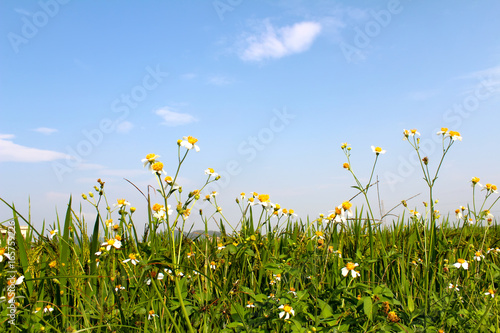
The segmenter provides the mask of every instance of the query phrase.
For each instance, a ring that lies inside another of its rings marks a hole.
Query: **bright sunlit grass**
[[[176,182],[183,162],[192,150],[200,151],[196,138],[189,136],[178,141],[178,165],[174,173],[167,175],[159,155],[149,153],[142,161],[157,181],[156,191],[161,194],[162,202],[153,202],[147,194],[149,212],[138,212],[125,197],[107,201],[104,182],[100,178],[92,193],[81,195],[97,212],[96,221],[87,221],[69,204],[65,217],[39,230],[30,227],[25,239],[21,236],[20,223],[32,224],[12,206],[13,217],[3,223],[6,227],[15,224],[15,232],[1,240],[0,257],[2,296],[0,306],[2,331],[25,332],[347,332],[500,332],[500,308],[496,294],[500,283],[500,229],[490,211],[499,199],[496,185],[489,183],[482,185],[477,177],[471,179],[471,204],[458,208],[451,217],[443,215],[435,209],[433,190],[447,152],[461,138],[460,133],[443,128],[438,134],[442,137],[442,155],[432,171],[427,157],[420,156],[419,133],[415,130],[403,130],[404,138],[418,154],[424,179],[429,189],[428,198],[420,210],[410,209],[404,199],[401,204],[407,211],[386,226],[374,217],[368,195],[377,162],[386,151],[373,145],[374,161],[368,183],[362,184],[349,157],[354,152],[346,142],[340,146],[347,160],[342,166],[353,178],[364,203],[356,207],[347,198],[327,214],[299,221],[293,210],[272,202],[272,195],[257,193],[242,193],[236,200],[242,213],[239,221],[228,221],[218,205],[216,192],[206,193],[205,187],[221,177],[211,167],[204,170],[207,179],[199,189],[185,190]],[[205,222],[205,234],[194,237],[189,233],[195,214]],[[198,200],[208,201],[214,207],[210,213],[192,210]],[[218,234],[208,235],[208,221],[214,218],[219,222]],[[147,221],[144,235],[138,235],[135,226]]]

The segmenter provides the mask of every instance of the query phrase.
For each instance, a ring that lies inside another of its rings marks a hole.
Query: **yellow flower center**
[[[157,212],[164,206],[157,203],[155,203],[152,208],[153,211]]]
[[[154,171],[158,172],[163,170],[163,163],[161,162],[156,162],[152,164],[151,167]]]
[[[441,131],[445,133],[448,132],[448,128],[443,127],[442,129],[441,127]]]
[[[491,190],[494,191],[498,190],[497,189],[497,186],[493,184],[491,186]]]
[[[315,233],[317,237],[323,237],[323,232],[321,231],[316,231]]]
[[[476,251],[475,254],[477,256],[481,256],[481,251]]]
[[[285,208],[283,208],[282,211],[283,214],[287,214],[288,212],[289,211]]]
[[[356,267],[354,263],[350,262],[348,262],[346,266],[347,269],[350,270],[354,270],[355,266]]]
[[[166,176],[164,180],[166,181],[164,182],[171,183],[173,182],[173,178],[170,176]]]
[[[281,278],[281,274],[279,273],[274,276],[277,278]]]
[[[291,287],[290,290],[291,292],[295,292],[297,290],[295,288]]]
[[[476,184],[477,183],[481,180],[479,179],[481,178],[475,177],[472,178],[472,183]]]
[[[488,289],[488,293],[491,295],[495,294],[495,291],[491,289]]]
[[[116,240],[114,239],[109,239],[107,242],[108,245],[113,245],[114,244]]]
[[[338,207],[335,208],[335,213],[336,215],[340,215],[342,212],[340,208]]]
[[[487,183],[485,186],[487,190],[490,190],[492,185],[493,184]]]
[[[464,259],[460,258],[456,261],[461,264],[462,264],[466,262]]]
[[[455,212],[456,214],[460,213],[460,209],[456,209]]]
[[[151,162],[155,160],[156,156],[155,154],[147,154],[146,157],[147,160]]]
[[[347,163],[343,163],[343,168],[347,169],[351,168],[350,167],[349,163],[345,162]]]
[[[116,235],[115,238],[116,240],[121,241],[121,236],[120,235]]]
[[[188,136],[187,140],[189,143],[194,145],[194,144],[199,140],[191,136]]]
[[[130,253],[132,254],[129,254],[129,259],[134,260],[136,260],[136,255],[134,253]]]
[[[460,136],[460,133],[456,131],[449,131],[449,135],[453,137],[454,136]]]
[[[292,210],[291,208],[289,211],[289,214],[293,214],[294,212],[293,208]]]
[[[214,169],[212,168],[208,168],[209,173],[214,173]]]
[[[253,198],[249,198],[248,201],[253,202],[254,202],[254,198],[252,197]]]
[[[211,261],[210,265],[213,266],[215,266],[217,264],[213,261]]]
[[[418,131],[416,129],[412,129],[411,132],[413,134],[414,134]]]
[[[284,304],[283,311],[287,313],[291,313],[292,307],[290,305],[286,304],[285,306]]]
[[[348,210],[352,207],[352,203],[349,202],[349,201],[345,201],[342,203],[342,207],[344,210]]]
[[[5,249],[4,248],[0,248],[0,256],[1,256],[5,253]]]
[[[375,151],[376,153],[380,153],[382,150],[382,148],[380,147],[375,147]]]
[[[51,261],[53,262],[49,263],[49,267],[54,268],[56,266],[57,262],[55,261]]]
[[[155,314],[154,310],[150,310],[149,313],[149,315],[151,315]]]
[[[119,205],[124,205],[126,200],[124,199],[117,199],[118,206]]]
[[[269,195],[265,194],[260,194],[262,195],[258,195],[258,198],[260,202],[269,202]]]

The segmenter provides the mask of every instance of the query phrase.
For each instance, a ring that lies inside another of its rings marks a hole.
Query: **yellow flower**
[[[51,230],[49,234],[49,238],[52,240],[55,235],[56,237],[56,235],[58,231],[57,229],[53,229],[55,230]]]
[[[50,261],[49,266],[51,268],[55,268],[57,264],[57,262],[55,260],[51,262]]]
[[[189,137],[183,137],[183,139],[180,143],[180,146],[182,146],[189,150],[193,149],[194,148],[196,152],[200,152],[200,148],[196,145],[194,144],[199,140],[191,136],[187,136]]]
[[[114,206],[118,206],[116,207],[121,208],[125,206],[129,205],[131,204],[124,199],[117,199],[117,204],[114,204]]]
[[[129,253],[129,258],[123,261],[123,263],[127,263],[129,261],[134,265],[135,265],[140,261],[138,261],[135,253],[131,253],[130,255]]]
[[[408,138],[410,136],[420,135],[420,133],[415,129],[408,130],[404,129],[404,134],[405,138]]]
[[[259,195],[258,196],[258,200],[261,202],[269,202],[269,197],[270,199],[269,195],[265,194],[261,194]]]
[[[391,322],[398,322],[400,319],[395,312],[396,311],[390,311],[387,316],[387,319]]]
[[[213,168],[209,168],[204,171],[206,175],[213,176],[213,177],[217,177],[218,176],[217,172],[216,174]]]
[[[441,130],[437,132],[437,135],[446,135],[444,134],[448,133],[448,128],[443,127],[442,129],[441,127]]]
[[[0,248],[0,262],[2,262],[4,257],[8,259],[9,261],[10,259],[10,255],[5,253],[6,252],[5,248]]]
[[[345,162],[347,163],[343,163],[343,168],[348,169],[346,170],[350,170],[350,166],[349,163]]]
[[[163,170],[163,168],[164,166],[162,162],[156,162],[151,165],[151,169],[153,173],[159,174],[166,173]]]
[[[489,295],[493,298],[495,297],[496,291],[492,289],[488,289],[488,291],[484,294],[488,296]]]
[[[148,320],[150,320],[156,316],[157,317],[158,317],[157,313],[156,315],[154,310],[150,310],[148,313]]]
[[[313,239],[317,237],[317,238],[322,239],[324,239],[324,235],[322,231],[316,231],[315,234],[315,236],[313,236]]]
[[[462,138],[459,132],[455,131],[449,131],[443,136],[446,137],[451,137],[449,138],[453,141],[457,140],[462,141]]]
[[[122,245],[120,240],[118,240],[113,238],[101,244],[101,246],[106,246],[106,250],[108,251],[113,247],[117,249],[119,249],[121,246]]]
[[[352,278],[355,278],[360,276],[360,273],[357,271],[355,271],[355,267],[359,266],[359,264],[357,263],[348,262],[345,267],[341,270],[343,276],[346,277],[350,271],[351,273]]]
[[[151,169],[151,165],[155,162],[156,159],[160,157],[159,155],[153,154],[147,154],[145,159],[142,159],[141,162],[143,162],[145,168],[148,164],[149,166],[150,170]]]
[[[377,155],[381,154],[385,154],[386,152],[386,151],[379,147],[371,146],[372,151]]]
[[[476,251],[474,256],[473,259],[477,261],[482,261],[480,260],[484,259],[484,254],[483,256],[482,251]]]
[[[284,320],[288,320],[290,317],[295,315],[295,313],[293,309],[290,305],[286,304],[279,306],[278,308],[283,310],[283,311],[279,313],[279,317],[282,318],[284,317]]]
[[[456,267],[456,268],[460,268],[461,267],[466,270],[468,269],[468,263],[465,259],[459,258],[455,264],[452,265]]]

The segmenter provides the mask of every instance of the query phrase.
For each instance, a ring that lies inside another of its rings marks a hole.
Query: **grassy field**
[[[241,211],[240,221],[227,221],[217,203],[217,193],[205,193],[204,187],[220,178],[213,169],[204,170],[208,180],[198,190],[184,191],[175,183],[183,162],[192,150],[198,150],[196,138],[187,137],[177,142],[179,149],[178,166],[174,177],[165,176],[158,156],[150,154],[142,161],[157,180],[162,202],[149,202],[149,211],[140,217],[125,199],[107,200],[104,182],[99,179],[93,191],[82,196],[97,211],[96,221],[86,221],[70,202],[65,216],[38,231],[30,227],[26,238],[22,238],[20,225],[32,223],[12,206],[13,217],[2,224],[12,232],[2,242],[0,251],[2,274],[0,285],[4,291],[0,306],[2,332],[370,332],[500,332],[500,308],[496,294],[500,280],[500,228],[490,211],[498,200],[497,187],[492,184],[481,185],[479,178],[471,179],[472,201],[467,207],[458,207],[452,216],[442,216],[434,209],[433,188],[447,152],[461,138],[458,132],[443,129],[438,133],[443,139],[442,159],[431,173],[426,156],[421,158],[421,169],[429,189],[428,198],[420,213],[401,202],[406,212],[387,225],[374,218],[368,196],[377,161],[386,151],[373,146],[374,164],[367,184],[361,184],[350,163],[351,147],[346,143],[341,146],[347,158],[343,168],[352,174],[357,191],[366,201],[356,209],[349,200],[342,202],[327,215],[298,220],[292,211],[273,203],[268,194],[244,193],[236,199]],[[185,237],[192,223],[188,218],[191,214],[200,214],[206,225],[214,217],[219,223],[218,236],[206,235]],[[213,206],[213,211],[206,215],[191,210],[198,200],[208,200]],[[418,132],[404,130],[404,137],[420,156]],[[148,222],[145,232],[138,236],[134,220]]]

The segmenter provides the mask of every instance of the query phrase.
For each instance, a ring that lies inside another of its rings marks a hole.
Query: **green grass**
[[[107,201],[103,182],[99,180],[93,194],[83,196],[97,211],[96,221],[85,221],[80,212],[73,210],[71,198],[64,218],[38,230],[31,227],[26,238],[21,237],[20,224],[32,225],[31,221],[3,200],[12,209],[13,215],[4,225],[17,227],[15,260],[2,259],[0,285],[5,291],[0,307],[0,328],[10,332],[375,332],[500,332],[500,308],[497,297],[492,297],[500,282],[500,227],[488,213],[499,198],[492,187],[486,190],[481,207],[476,210],[475,185],[473,189],[473,205],[454,218],[439,216],[431,203],[423,215],[410,210],[385,225],[373,217],[367,195],[379,153],[377,153],[369,183],[361,184],[349,165],[359,191],[367,201],[350,214],[350,202],[344,202],[330,215],[304,221],[295,219],[292,212],[271,203],[266,195],[251,194],[238,198],[241,215],[240,221],[227,221],[219,210],[215,196],[203,193],[205,186],[219,178],[208,169],[207,182],[199,189],[187,193],[174,186],[177,176],[190,148],[180,141],[177,171],[172,179],[163,179],[162,174],[154,171],[162,203],[149,202],[149,211],[141,215],[123,201],[114,206]],[[219,236],[186,237],[193,216],[186,220],[196,201],[208,199],[215,209],[208,216],[201,215],[207,232],[208,219],[216,218],[219,222]],[[137,235],[135,220],[148,222],[144,234]],[[147,163],[156,171],[163,170],[155,158],[151,156]],[[15,304],[15,326],[10,323],[10,300]],[[443,156],[435,175],[452,143],[451,136],[448,147],[443,143]],[[42,236],[45,229],[58,231],[53,237]],[[9,299],[8,288],[15,290],[15,298]],[[17,284],[7,285],[21,276],[25,278]],[[434,182],[429,175],[430,199]],[[454,265],[465,261],[468,269]],[[343,144],[348,160],[351,150]],[[2,239],[2,248],[7,249],[6,239]],[[17,272],[11,281],[10,270]],[[166,213],[170,204],[171,215]]]

